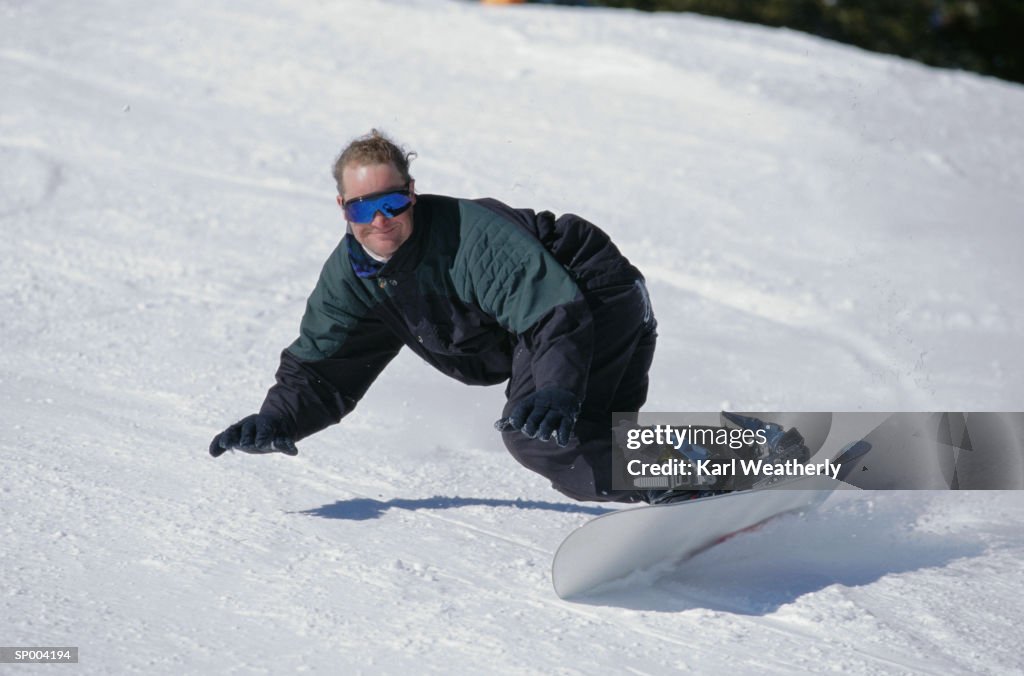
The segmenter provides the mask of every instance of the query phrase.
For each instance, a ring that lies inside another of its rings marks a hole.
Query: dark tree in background
[[[1024,0],[627,0],[592,0],[589,4],[649,11],[684,11],[779,27],[783,26],[875,51],[911,58],[933,66],[964,69],[1024,83]]]

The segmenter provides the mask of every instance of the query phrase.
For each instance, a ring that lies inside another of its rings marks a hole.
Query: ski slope
[[[798,34],[692,16],[429,0],[221,0],[0,4],[0,646],[79,646],[78,674],[412,673],[855,673],[1003,674],[1024,669],[1018,645],[1024,579],[1024,495],[1015,492],[837,494],[815,513],[783,519],[706,552],[685,566],[573,604],[556,599],[549,582],[551,554],[570,530],[611,507],[568,501],[514,462],[491,427],[503,404],[502,388],[464,388],[402,353],[344,423],[300,443],[298,457],[207,456],[211,436],[258,407],[326,256],[344,231],[329,170],[337,151],[354,136],[380,126],[420,154],[411,167],[419,192],[497,198],[517,206],[576,212],[601,225],[648,277],[661,334],[647,410],[1021,410],[1024,233],[1024,88],[988,78],[939,70]],[[3,673],[36,673],[39,667],[3,665]]]

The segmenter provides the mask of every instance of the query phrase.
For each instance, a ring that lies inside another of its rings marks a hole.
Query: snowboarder
[[[347,233],[326,262],[308,302],[297,339],[282,352],[276,378],[259,411],[228,427],[211,441],[209,451],[215,458],[232,448],[251,453],[297,453],[295,442],[343,419],[403,345],[446,374],[466,384],[489,385],[507,381],[507,402],[496,425],[508,450],[521,464],[551,480],[554,488],[576,500],[635,502],[649,497],[638,491],[613,490],[611,416],[613,411],[637,411],[646,399],[657,326],[641,273],[619,251],[604,232],[579,216],[512,208],[493,199],[464,199],[416,193],[408,162],[414,157],[377,130],[348,144],[333,166],[339,205],[348,224]]]

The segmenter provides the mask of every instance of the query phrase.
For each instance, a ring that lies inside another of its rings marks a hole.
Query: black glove
[[[228,450],[236,448],[248,453],[261,454],[279,452],[293,456],[298,454],[292,434],[281,420],[272,416],[261,414],[253,414],[230,426],[211,440],[209,451],[212,457],[218,457]]]
[[[519,402],[508,417],[496,421],[495,428],[501,431],[516,429],[531,438],[538,438],[542,441],[549,441],[554,433],[557,444],[562,447],[566,446],[572,433],[580,407],[580,401],[572,392],[556,387],[548,387],[532,393]]]

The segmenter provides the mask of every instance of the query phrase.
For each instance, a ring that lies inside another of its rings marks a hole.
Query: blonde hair
[[[366,166],[374,164],[392,164],[398,171],[402,177],[404,182],[409,183],[412,179],[409,173],[409,162],[417,156],[415,152],[407,151],[392,140],[378,129],[374,128],[367,134],[357,138],[350,142],[335,161],[333,168],[333,175],[340,196],[344,194],[342,175],[344,168],[351,164]]]

